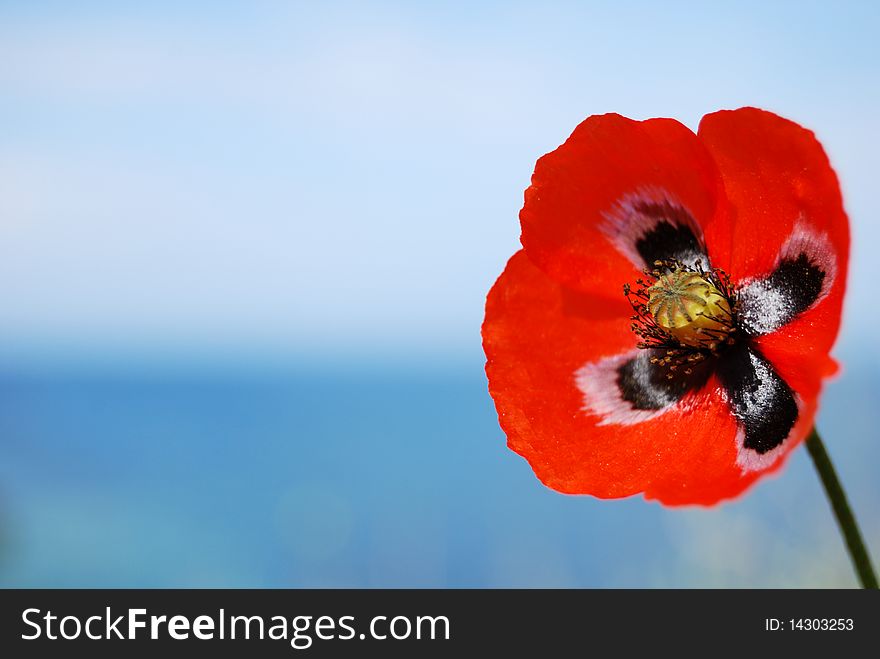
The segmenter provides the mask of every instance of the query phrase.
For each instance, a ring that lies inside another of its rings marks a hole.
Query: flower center
[[[714,345],[726,339],[732,328],[730,302],[703,274],[682,270],[675,270],[660,275],[656,282],[647,289],[648,296],[647,309],[658,325],[682,344],[687,346],[714,349]]]
[[[674,261],[657,261],[653,271],[645,270],[646,279],[637,279],[638,289],[625,284],[624,292],[635,312],[631,328],[640,337],[639,348],[660,348],[677,353],[715,354],[722,346],[733,342],[736,325],[736,297],[730,285],[728,276],[719,269],[704,270],[698,261],[693,267]]]

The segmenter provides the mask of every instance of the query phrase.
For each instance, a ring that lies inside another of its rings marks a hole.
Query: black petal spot
[[[677,366],[674,370],[667,364],[652,363],[651,358],[662,358],[666,352],[661,350],[642,350],[637,356],[622,364],[618,369],[617,384],[623,399],[631,404],[634,409],[643,410],[659,410],[675,403],[687,392],[698,389],[707,381],[711,369],[707,361],[688,367],[681,365]],[[686,372],[689,367],[692,373]]]
[[[697,259],[702,259],[705,267],[706,262],[700,242],[690,227],[682,224],[675,224],[667,220],[663,219],[636,241],[636,249],[648,267],[652,267],[655,261],[662,260],[676,260],[686,264],[693,264]],[[651,208],[651,212],[657,212],[663,209]]]
[[[718,363],[718,374],[727,392],[733,413],[744,430],[744,447],[763,454],[779,446],[788,436],[798,417],[798,409],[792,390],[776,372],[772,365],[754,349],[744,344],[738,344],[725,352]]]
[[[769,333],[788,323],[797,315],[808,309],[821,296],[827,273],[805,253],[801,253],[796,257],[783,259],[772,273],[764,279],[751,282],[739,292],[741,325],[748,334],[757,335]]]
[[[612,243],[640,269],[646,267],[653,269],[656,261],[676,260],[692,267],[700,259],[704,266],[709,267],[700,227],[691,212],[672,195],[663,189],[652,188],[635,191],[620,198],[612,209],[603,214],[605,219],[602,229]]]

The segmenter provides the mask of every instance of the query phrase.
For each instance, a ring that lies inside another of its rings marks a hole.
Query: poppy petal
[[[668,257],[691,262],[703,256],[706,232],[713,221],[721,192],[719,172],[707,151],[693,132],[673,119],[630,120],[614,113],[586,118],[560,147],[539,159],[520,214],[523,246],[534,263],[556,280],[589,292],[633,280],[636,271]]]
[[[697,133],[716,161],[724,183],[728,207],[720,216],[728,225],[732,250],[710,248],[713,264],[726,270],[742,287],[747,318],[753,333],[767,333],[781,328],[806,357],[815,357],[824,362],[838,332],[849,249],[849,229],[836,176],[820,143],[812,132],[774,114],[754,107],[705,115]],[[807,274],[807,281],[794,283],[798,269]],[[788,332],[786,324],[794,319],[799,327]],[[780,301],[781,313],[770,310],[773,302]],[[772,346],[764,355],[775,362]],[[825,273],[820,284],[818,270]]]
[[[606,316],[593,296],[569,290],[534,265],[523,250],[514,255],[488,296],[482,333],[490,389],[509,447],[527,459],[541,482],[560,492],[614,498],[645,492],[645,496],[671,504],[709,504],[737,495],[763,472],[778,467],[785,452],[778,452],[750,470],[738,462],[744,437],[728,403],[728,393],[714,374],[677,400],[678,391],[663,389],[652,374],[646,376],[636,343],[625,316]],[[620,386],[621,368],[635,359],[630,376],[641,395],[654,394],[654,399],[630,395]]]
[[[847,260],[845,256],[829,259],[824,263],[820,260],[810,260],[810,268],[801,273],[803,279],[798,285],[801,290],[791,293],[791,286],[785,293],[782,286],[764,288],[775,294],[794,310],[819,289],[818,297],[807,309],[789,318],[789,313],[780,314],[763,309],[761,304],[749,299],[754,285],[760,293],[762,284],[747,284],[742,291],[744,309],[755,308],[747,317],[755,319],[749,323],[751,331],[769,331],[753,340],[763,355],[770,360],[783,378],[803,398],[816,398],[820,393],[822,379],[833,375],[837,370],[836,364],[829,354],[837,335],[840,322],[841,307],[845,284],[845,274],[836,269]],[[822,272],[821,290],[817,270]]]
[[[838,333],[845,290],[850,238],[848,222],[842,203],[838,180],[821,145],[811,131],[769,112],[751,108],[713,113],[703,118],[698,133],[717,162],[723,179],[729,208],[723,216],[731,221],[728,230],[735,252],[718,251],[710,242],[713,263],[728,270],[741,284],[743,324],[750,333],[760,335],[753,341],[763,356],[798,396],[802,416],[815,407],[823,379],[835,373],[836,366],[829,354]]]

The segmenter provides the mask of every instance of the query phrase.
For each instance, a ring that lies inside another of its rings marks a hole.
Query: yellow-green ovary
[[[684,345],[696,347],[713,348],[715,344],[723,340],[730,327],[731,312],[728,300],[712,283],[698,273],[677,270],[660,276],[655,284],[648,289],[649,299],[647,307],[657,324]]]

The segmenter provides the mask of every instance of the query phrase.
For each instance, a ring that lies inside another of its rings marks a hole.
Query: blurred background
[[[780,477],[766,479],[740,500],[711,509],[667,509],[638,497],[614,502],[559,495],[541,486],[523,460],[506,449],[486,387],[479,333],[485,294],[518,244],[518,211],[536,158],[559,145],[586,115],[614,110],[634,118],[674,116],[694,129],[703,113],[750,104],[773,110],[816,130],[841,177],[854,235],[845,326],[836,352],[845,370],[827,389],[819,423],[872,547],[879,552],[880,369],[878,283],[880,132],[880,4],[868,2],[754,2],[458,3],[4,2],[0,5],[0,586],[853,586],[856,581],[806,451],[798,450]]]

